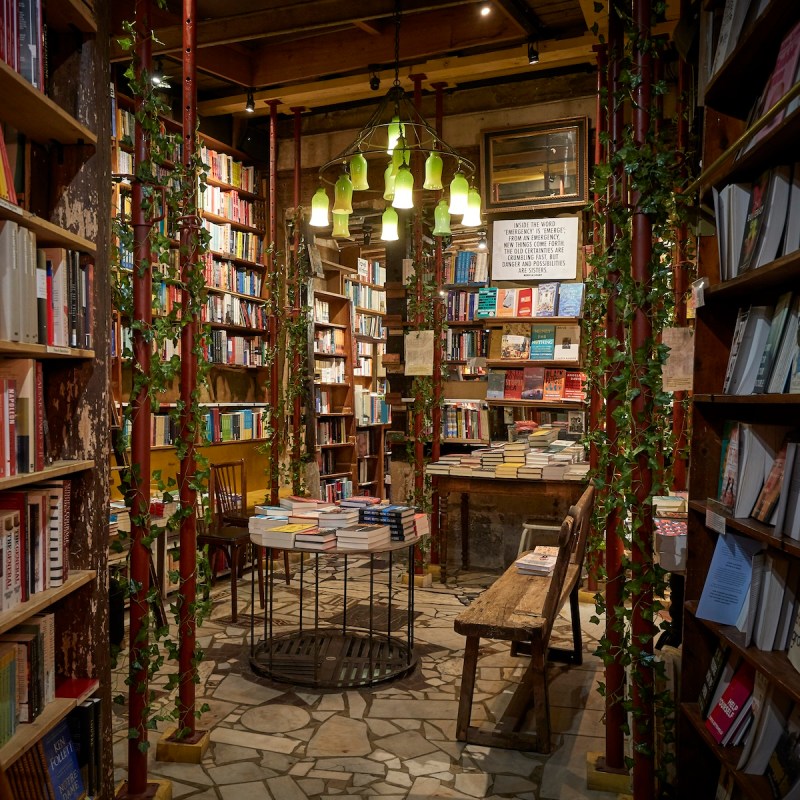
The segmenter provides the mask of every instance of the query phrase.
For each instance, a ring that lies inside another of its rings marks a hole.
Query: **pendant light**
[[[349,214],[345,213],[339,213],[335,211],[333,213],[333,225],[332,236],[335,238],[346,238],[350,236],[349,227]]]
[[[450,185],[450,198],[449,211],[451,215],[462,215],[466,213],[469,187],[468,181],[462,172],[458,171],[454,176]]]
[[[387,139],[387,154],[392,155],[400,137],[405,137],[405,125],[400,122],[399,115],[395,114],[388,126]]]
[[[353,185],[347,172],[343,171],[335,184],[335,193],[334,204],[332,210],[334,214],[351,214],[353,210],[352,207],[352,199]]]
[[[443,162],[441,156],[436,152],[432,152],[425,161],[425,178],[423,188],[427,190],[442,190],[442,178]]]
[[[327,227],[329,224],[329,218],[328,214],[329,206],[329,198],[324,188],[320,186],[315,193],[312,199],[312,211],[309,225],[316,227]]]
[[[399,169],[395,179],[394,196],[392,203],[392,207],[406,209],[413,208],[413,193],[414,179],[411,171],[405,164]]]
[[[366,159],[362,153],[358,153],[352,157],[349,165],[352,184],[355,191],[364,191],[369,189],[368,178],[368,164]]]
[[[462,225],[466,227],[477,227],[481,225],[481,201],[479,192],[475,187],[471,187],[468,192],[467,209],[462,219]]]
[[[390,161],[384,173],[384,189],[383,198],[388,201],[392,201],[394,197],[396,174],[396,170],[393,163]]]
[[[447,200],[441,199],[438,203],[434,211],[434,224],[433,235],[440,236],[451,236],[450,219]]]
[[[382,215],[382,226],[381,239],[384,241],[395,241],[399,239],[398,226],[398,216],[396,211],[389,205]]]

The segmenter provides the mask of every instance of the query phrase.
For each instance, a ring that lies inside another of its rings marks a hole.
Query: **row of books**
[[[582,371],[540,367],[526,367],[522,369],[497,370],[490,369],[488,373],[486,400],[533,400],[583,402],[585,398],[585,387],[586,375]]]
[[[489,332],[485,330],[455,330],[449,327],[445,332],[445,360],[464,360],[476,357],[486,357],[489,339]]]
[[[549,317],[553,316],[578,318],[582,315],[584,298],[584,284],[580,282],[563,282],[549,281],[540,283],[535,287],[511,288],[484,287],[478,290],[476,318],[513,317]]]
[[[11,220],[0,220],[0,340],[65,347],[92,348],[93,305],[89,300],[93,295],[94,267],[91,261],[82,258],[78,252],[57,248],[37,248],[35,233]]]
[[[208,185],[201,193],[199,199],[199,205],[202,210],[240,224],[255,227],[256,219],[255,204],[251,201],[241,198],[236,190],[226,191],[216,186]]]
[[[386,281],[386,267],[380,260],[374,259],[372,260],[359,257],[357,260],[357,279],[361,281],[381,286],[385,285]],[[355,280],[348,276],[347,280]]]
[[[336,478],[326,478],[323,476],[320,483],[320,492],[321,500],[327,503],[335,503],[353,496],[354,492],[354,488],[353,481],[349,478],[338,477]],[[336,471],[345,471],[336,469]]]
[[[780,256],[800,250],[800,164],[776,166],[764,171],[755,183],[731,183],[714,193],[715,214],[717,223],[717,241],[721,280],[725,281],[768,264]]]
[[[201,321],[222,324],[231,325],[266,331],[267,327],[267,313],[263,301],[250,301],[228,294],[209,294],[200,311]]]
[[[69,574],[68,554],[71,531],[71,482],[66,479],[56,479],[45,482],[35,483],[24,490],[0,492],[0,547],[3,569],[0,602],[0,610],[7,611],[28,600],[34,594],[63,585]]]
[[[18,151],[18,147],[12,147],[12,156],[9,155],[4,136],[0,135],[0,200],[16,206],[18,201],[15,182],[16,176],[15,170],[16,164],[16,160],[12,168],[12,157]]]
[[[490,440],[490,429],[488,411],[481,401],[447,401],[442,409],[441,424],[441,440],[453,439],[470,440]]]
[[[206,286],[213,288],[234,292],[254,297],[260,297],[262,284],[262,276],[259,271],[237,265],[228,260],[222,259],[210,253],[204,253],[201,258],[204,266],[204,278]]]
[[[0,359],[0,477],[8,477],[18,474],[26,474],[42,470],[45,464],[45,440],[47,425],[44,409],[44,388],[42,363],[33,359]]]
[[[232,156],[201,145],[200,154],[201,159],[208,167],[208,176],[222,183],[228,184],[250,193],[257,193],[258,189],[256,185],[257,174],[254,166],[246,166]]]
[[[267,340],[259,336],[246,336],[232,335],[224,330],[213,330],[203,347],[203,354],[208,361],[213,364],[254,367],[263,366],[266,362],[266,350]]]
[[[500,358],[512,360],[533,360],[578,361],[580,354],[580,326],[576,324],[552,325],[537,325],[527,326],[518,323],[504,326],[500,339]],[[490,348],[490,358],[494,348]]]
[[[357,425],[388,424],[392,421],[391,405],[386,400],[385,395],[377,392],[370,391],[366,388],[361,386],[354,386],[354,412]]]
[[[315,382],[319,382],[325,384],[346,384],[346,366],[345,359],[330,359],[322,357],[316,357],[314,361],[314,366]]]
[[[800,393],[800,345],[797,334],[800,323],[800,295],[789,291],[780,296],[776,305],[752,305],[738,310],[722,391],[727,394],[743,395],[766,393]]]
[[[478,285],[487,283],[489,278],[488,271],[488,253],[484,251],[460,250],[454,253],[446,251],[443,266],[443,283],[448,284],[459,284]]]
[[[314,331],[314,353],[324,355],[345,355],[345,331],[340,328],[319,328]]]
[[[345,456],[345,462],[342,464],[342,452],[335,448],[327,448],[319,451],[317,455],[319,469],[321,477],[325,478],[326,476],[335,475],[341,476],[342,473],[351,473],[352,465],[349,456]]]
[[[345,296],[349,298],[356,307],[383,313],[386,311],[386,294],[385,290],[377,289],[371,286],[364,285],[356,281],[345,281]]]
[[[353,325],[354,332],[358,335],[381,339],[385,338],[383,322],[381,317],[356,311],[354,318]]]
[[[341,417],[335,418],[327,418],[318,420],[316,427],[316,435],[317,445],[342,444],[347,444],[347,431],[346,418]]]
[[[46,60],[44,56],[45,46],[43,31],[42,6],[40,0],[4,0],[0,5],[0,34],[0,58],[36,88],[45,91],[45,74]]]
[[[203,223],[204,228],[209,234],[209,249],[216,253],[259,264],[262,256],[262,238],[252,233],[234,229],[230,224],[216,224],[204,218]]]

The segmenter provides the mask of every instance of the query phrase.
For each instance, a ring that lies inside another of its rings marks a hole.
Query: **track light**
[[[245,109],[246,112],[251,113],[255,113],[255,102],[253,92],[252,90],[248,90],[247,95],[247,99]]]
[[[170,88],[169,79],[164,73],[162,58],[157,58],[156,61],[155,67],[151,75],[151,82],[154,87],[162,89],[166,89]]]
[[[537,43],[533,40],[528,41],[528,61],[530,65],[534,65],[539,63],[539,53]]]
[[[362,229],[363,235],[363,244],[366,246],[370,245],[372,232],[372,227],[367,225],[363,225]]]
[[[479,237],[478,244],[477,246],[479,250],[486,250],[488,245],[487,240],[487,235],[485,230],[479,230]]]

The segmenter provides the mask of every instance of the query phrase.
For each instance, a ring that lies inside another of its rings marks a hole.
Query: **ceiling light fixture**
[[[527,45],[528,53],[528,64],[533,65],[538,64],[540,59],[539,54],[537,42],[533,40],[529,40]]]
[[[486,230],[480,230],[479,233],[479,238],[477,246],[479,250],[486,250],[488,246]]]
[[[475,166],[446,143],[420,114],[399,82],[399,41],[401,17],[401,1],[395,0],[395,26],[394,82],[353,142],[343,151],[322,166],[319,171],[321,185],[314,198],[312,209],[321,208],[320,192],[327,196],[323,185],[334,186],[338,189],[333,210],[337,213],[342,205],[338,202],[345,178],[355,192],[372,191],[383,197],[393,212],[384,218],[382,239],[397,238],[394,208],[413,208],[415,191],[419,195],[420,187],[415,185],[411,166],[424,163],[424,182],[421,189],[435,191],[442,190],[442,174],[445,169],[457,178],[451,185],[449,214],[466,214],[470,178],[475,172]],[[373,185],[371,189],[367,179],[369,162],[379,162],[384,178],[382,186],[375,186],[378,169],[373,169]],[[480,225],[480,197],[476,190],[478,205],[467,218],[462,224]],[[312,215],[312,225],[321,224],[322,211]],[[441,218],[436,225],[441,231],[450,228],[444,222]]]
[[[484,3],[481,7],[480,12],[481,16],[487,17],[490,14],[492,9],[490,3]]]
[[[164,89],[170,89],[169,77],[164,73],[163,62],[161,58],[156,58],[155,66],[151,75],[151,83],[155,88]]]
[[[246,113],[255,113],[255,102],[252,88],[247,93],[247,99],[245,109]]]

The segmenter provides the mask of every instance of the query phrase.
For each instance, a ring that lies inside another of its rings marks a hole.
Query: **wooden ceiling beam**
[[[197,28],[197,42],[199,48],[278,36],[299,32],[307,33],[316,30],[370,21],[392,16],[395,9],[395,0],[363,0],[359,4],[343,3],[339,0],[315,0],[311,11],[306,3],[290,3],[278,8],[267,9],[240,15],[199,21]],[[182,25],[170,25],[154,30],[153,55],[175,52],[182,47]],[[457,6],[464,7],[464,2],[457,0],[404,0],[403,7],[404,20],[417,13]],[[111,50],[111,61],[120,60],[126,56],[114,39]]]
[[[309,81],[331,73],[360,73],[360,79],[367,84],[366,65],[391,62],[394,54],[394,28],[388,28],[375,37],[357,30],[321,35],[308,40],[302,48],[295,43],[268,45],[263,48],[254,66],[253,80],[256,87]],[[438,13],[418,14],[404,20],[400,32],[400,62],[418,61],[443,54],[473,49],[488,41],[495,47],[518,42],[521,34],[517,25],[501,15],[494,15],[493,19],[481,18],[479,24],[461,9],[449,9]]]
[[[201,49],[197,51],[196,58],[197,69],[207,74],[215,76],[229,82],[246,88],[253,85],[253,60],[251,55],[243,52],[238,48],[230,46],[221,46]]]
[[[354,21],[354,26],[370,35],[375,36],[380,36],[380,30],[375,24],[371,23],[361,20]]]
[[[528,36],[538,39],[543,37],[543,30],[541,22],[525,0],[498,0],[498,5],[505,15],[517,23]]]

